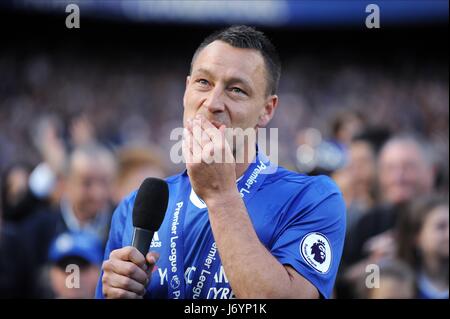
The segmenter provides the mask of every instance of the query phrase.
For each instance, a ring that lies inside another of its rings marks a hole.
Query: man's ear
[[[267,125],[273,117],[276,109],[278,105],[278,96],[276,95],[271,95],[267,97],[267,98],[265,106],[261,112],[259,118],[258,117],[257,127],[266,127]]]

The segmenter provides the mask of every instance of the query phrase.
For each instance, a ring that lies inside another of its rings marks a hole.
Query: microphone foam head
[[[137,193],[133,209],[133,213],[132,217],[133,221],[133,226],[152,231],[157,231],[161,225],[167,209],[169,193],[167,183],[163,180],[156,178],[146,178],[141,185]]]

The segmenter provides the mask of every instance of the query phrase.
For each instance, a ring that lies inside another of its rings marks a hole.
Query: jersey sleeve
[[[335,183],[328,177],[320,176],[306,188],[296,194],[287,206],[280,224],[274,243],[271,248],[271,253],[284,265],[289,265],[318,289],[321,297],[331,298],[344,244],[346,220],[346,209],[342,195]]]
[[[110,252],[116,249],[122,248],[122,241],[126,222],[127,216],[131,211],[132,207],[132,199],[134,199],[135,195],[133,192],[132,194],[123,200],[116,209],[113,214],[109,235],[105,250],[104,256],[104,260],[109,259]],[[104,297],[102,291],[102,281],[103,271],[101,271],[96,288],[95,299],[103,299]]]

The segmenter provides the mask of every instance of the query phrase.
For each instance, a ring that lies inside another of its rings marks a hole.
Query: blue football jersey
[[[237,185],[241,195],[246,195],[242,188],[254,186],[252,198],[244,203],[260,241],[275,258],[283,265],[289,265],[316,287],[323,298],[327,298],[331,296],[342,253],[344,243],[346,220],[345,204],[341,193],[335,183],[328,176],[309,176],[296,173],[280,167],[262,179],[258,169],[251,166]],[[235,298],[232,289],[222,266],[209,222],[207,207],[191,188],[187,172],[167,178],[170,193],[167,211],[159,231],[154,234],[150,249],[159,253],[160,257],[153,272],[145,297],[162,299],[171,298],[175,287],[183,290],[182,298],[194,299],[199,298],[218,299]],[[133,232],[132,213],[136,192],[133,192],[121,202],[114,213],[105,254],[106,260],[112,250],[131,245]],[[168,235],[174,228],[183,234],[182,241],[178,241],[176,250],[173,238]],[[174,275],[174,266],[179,268],[184,280],[181,286],[179,278]],[[101,277],[97,287],[96,298],[103,298]],[[262,182],[253,185],[260,178]],[[184,214],[183,218],[178,219],[179,215]],[[239,183],[243,186],[239,189]]]

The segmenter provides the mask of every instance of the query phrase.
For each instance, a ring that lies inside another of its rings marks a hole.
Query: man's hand
[[[231,192],[237,191],[236,184],[236,175],[234,157],[231,149],[225,137],[225,124],[218,129],[213,125],[203,116],[198,115],[192,120],[188,120],[184,131],[183,148],[183,153],[185,157],[187,170],[191,184],[194,190],[199,197],[206,202],[211,199],[218,196],[222,196]]]
[[[112,251],[108,260],[104,261],[102,268],[103,272],[102,280],[103,294],[107,298],[114,298],[135,299],[142,298],[146,291],[146,287],[150,281],[151,274],[158,258],[158,254],[150,251],[145,257],[134,247],[128,246]]]

